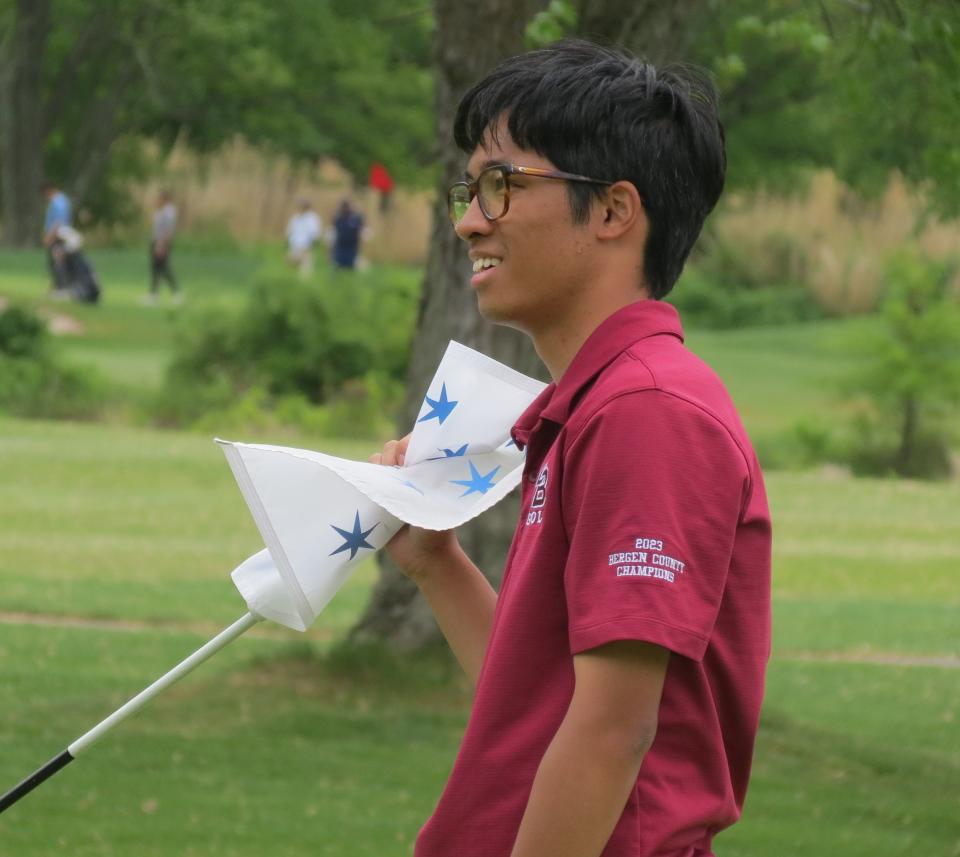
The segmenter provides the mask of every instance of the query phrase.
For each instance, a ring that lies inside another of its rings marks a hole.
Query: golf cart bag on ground
[[[60,227],[57,232],[59,249],[62,254],[61,282],[59,288],[65,296],[81,302],[98,303],[101,291],[100,285],[94,269],[82,252],[82,238],[78,232],[70,227]]]
[[[66,277],[66,288],[75,300],[88,303],[99,303],[101,289],[95,271],[80,250],[65,255],[64,262]]]

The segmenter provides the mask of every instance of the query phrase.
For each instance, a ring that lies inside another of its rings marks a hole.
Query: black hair
[[[488,129],[493,134],[501,116],[515,144],[549,159],[558,169],[611,182],[625,180],[635,184],[650,225],[644,255],[644,276],[652,298],[661,299],[673,288],[705,220],[722,193],[726,164],[723,129],[717,114],[717,92],[708,77],[689,66],[669,66],[659,70],[626,52],[607,48],[582,40],[565,40],[544,48],[507,59],[464,94],[453,125],[457,147],[472,154]],[[605,186],[569,182],[567,186],[574,223],[586,222],[592,200],[604,196]]]

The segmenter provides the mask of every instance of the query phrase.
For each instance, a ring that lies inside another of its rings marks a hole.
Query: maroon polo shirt
[[[512,434],[526,452],[521,514],[508,559],[472,713],[453,771],[435,812],[419,835],[415,857],[509,857],[540,760],[567,711],[574,687],[573,655],[615,640],[641,640],[670,649],[656,737],[602,857],[707,857],[714,834],[739,818],[746,792],[770,646],[770,521],[761,473],[753,450],[723,385],[708,367],[684,347],[678,315],[671,305],[645,300],[622,308],[593,331],[558,384],[549,386],[521,417]]]

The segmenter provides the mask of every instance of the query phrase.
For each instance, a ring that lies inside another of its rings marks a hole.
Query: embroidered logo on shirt
[[[533,496],[526,519],[526,525],[542,523],[543,517],[543,508],[545,504],[546,492],[549,476],[548,465],[544,464],[537,477]]]
[[[663,580],[671,584],[675,582],[677,576],[685,573],[685,563],[663,552],[664,544],[662,539],[644,537],[635,539],[632,551],[610,553],[608,557],[608,566],[616,569],[616,577],[643,577]]]

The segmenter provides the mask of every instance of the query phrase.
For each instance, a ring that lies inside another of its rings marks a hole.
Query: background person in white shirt
[[[290,264],[297,269],[302,277],[308,276],[313,271],[313,247],[322,234],[322,223],[320,217],[313,209],[309,200],[301,198],[298,203],[298,212],[291,217],[287,227],[287,240],[288,246],[287,259]]]
[[[173,202],[171,192],[162,189],[157,196],[150,249],[150,279],[149,292],[144,298],[144,304],[154,305],[158,296],[161,279],[165,280],[171,292],[174,302],[178,304],[182,302],[183,296],[171,266],[171,258],[177,222],[177,209]]]

